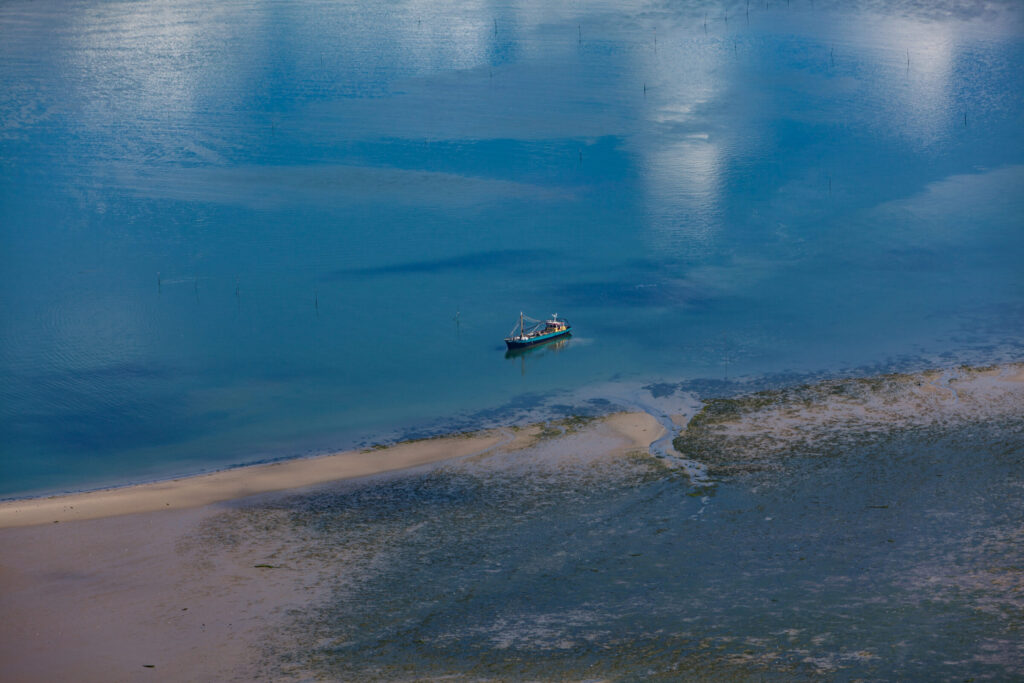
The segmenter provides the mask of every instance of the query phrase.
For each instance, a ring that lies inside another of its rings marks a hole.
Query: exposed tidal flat
[[[77,680],[216,679],[333,680],[1012,680],[1024,675],[1024,537],[1024,364],[824,380],[770,391],[704,397],[663,458],[649,448],[666,434],[660,421],[646,412],[575,418],[507,430],[497,444],[465,436],[419,443],[464,447],[460,457],[408,469],[190,508],[0,530],[4,619],[0,670],[9,678],[44,681],[72,673]],[[11,524],[11,501],[0,508],[0,523]],[[393,448],[371,451],[386,462]]]

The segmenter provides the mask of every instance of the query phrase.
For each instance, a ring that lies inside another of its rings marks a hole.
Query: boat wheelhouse
[[[505,339],[506,344],[508,349],[517,349],[544,343],[570,335],[571,327],[568,321],[558,319],[557,313],[547,320],[541,321],[526,316],[521,312],[517,324]]]

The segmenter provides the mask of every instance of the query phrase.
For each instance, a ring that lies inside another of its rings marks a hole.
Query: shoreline
[[[573,477],[564,467],[571,464],[577,473],[621,461],[627,467],[666,431],[647,413],[615,413],[599,418],[556,421],[530,427],[408,442],[385,448],[240,468],[166,482],[3,504],[0,513],[0,613],[0,679],[30,682],[60,680],[98,681],[201,680],[277,680],[280,676],[266,671],[266,643],[280,639],[292,614],[316,608],[360,566],[358,559],[374,548],[361,544],[338,554],[327,544],[311,555],[304,549],[302,534],[263,510],[259,529],[231,529],[263,504],[291,506],[288,496],[331,491],[335,482],[386,473],[415,477],[417,471],[452,468],[545,471]]]
[[[80,521],[136,514],[197,508],[263,494],[296,490],[327,483],[409,469],[444,461],[483,455],[495,449],[508,448],[515,450],[542,434],[543,425],[533,425],[526,427],[499,428],[437,437],[357,450],[351,450],[243,466],[163,480],[77,492],[0,501],[0,529]],[[654,429],[645,420],[655,421],[648,414],[640,412],[616,412],[594,419],[626,433]]]
[[[484,453],[536,435],[545,429],[545,424],[567,424],[574,417],[523,426],[499,426],[478,431],[443,435],[410,441],[289,458],[161,479],[72,492],[66,492],[0,500],[0,529],[85,520],[164,510],[188,509],[264,494],[304,488],[334,481],[375,475]],[[914,373],[827,380],[832,383],[892,377],[928,379],[923,391],[939,391],[938,382],[965,371],[971,375],[1016,384],[1024,382],[1024,363],[1010,362],[993,366],[937,368]],[[643,416],[656,420],[650,413],[633,409],[610,413],[593,419],[606,422]],[[685,435],[690,420],[696,415],[669,415],[676,429],[675,435]],[[713,403],[719,399],[700,399],[701,403]]]
[[[954,369],[844,381],[706,402],[701,419],[691,416],[682,432],[671,431],[650,412],[618,412],[595,418],[573,418],[244,467],[166,481],[89,492],[0,503],[0,610],[8,617],[0,625],[0,678],[25,681],[183,680],[302,680],[319,670],[307,661],[282,660],[279,654],[324,649],[316,631],[292,635],[295,616],[358,603],[362,586],[407,545],[443,566],[450,555],[430,555],[452,520],[472,526],[480,521],[500,538],[506,514],[512,529],[535,512],[534,524],[563,511],[541,500],[520,510],[509,496],[528,499],[554,485],[570,500],[602,501],[602,482],[620,477],[628,488],[641,481],[652,482],[650,502],[672,489],[682,503],[676,527],[638,512],[651,535],[635,536],[637,519],[619,524],[619,507],[584,531],[612,544],[608,565],[575,559],[559,534],[553,541],[551,557],[537,558],[524,573],[580,562],[579,572],[614,571],[650,552],[664,552],[686,539],[699,538],[706,523],[734,523],[729,504],[712,506],[712,496],[650,450],[669,433],[690,439],[719,439],[729,454],[744,455],[732,445],[753,445],[744,426],[799,446],[793,423],[858,432],[865,424],[898,428],[902,416],[934,420],[1021,417],[1019,396],[1024,395],[1024,363],[991,368]],[[481,586],[515,570],[505,557],[470,562]],[[761,464],[736,457],[724,462],[684,453],[718,469],[720,475],[741,477]],[[759,533],[773,533],[769,521],[789,508],[778,503],[752,513]],[[493,625],[500,633],[521,636],[515,621]],[[477,487],[492,484],[504,496],[492,501]],[[457,524],[447,548],[465,547]],[[868,515],[895,504],[871,499]],[[813,395],[823,402],[808,409],[803,399]],[[884,538],[903,539],[886,527]]]
[[[512,442],[517,436],[509,430],[490,430],[483,432],[401,443],[389,447],[345,451],[244,466],[163,480],[79,492],[0,501],[0,528],[31,526],[50,523],[75,521],[157,511],[193,508],[262,494],[301,488],[333,481],[369,476],[479,454]]]
[[[305,458],[296,458],[139,483],[134,483],[67,494],[0,501],[0,528],[92,519],[138,513],[193,508],[339,480],[367,476],[481,454],[513,440],[514,434],[495,429],[477,433],[461,434],[400,443],[375,449],[344,451]]]

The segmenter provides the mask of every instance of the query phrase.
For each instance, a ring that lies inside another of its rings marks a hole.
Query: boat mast
[[[523,313],[521,310],[520,319],[520,336],[524,336],[523,317]]]

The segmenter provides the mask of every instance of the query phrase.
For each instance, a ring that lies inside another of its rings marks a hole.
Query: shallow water
[[[1024,197],[1023,14],[1015,2],[914,2],[521,3],[195,2],[14,0],[0,11],[0,496],[83,488],[190,472],[547,411],[598,385],[825,373],[1020,358]],[[535,316],[558,312],[575,323],[575,336],[566,347],[506,360],[501,341],[521,309]]]

